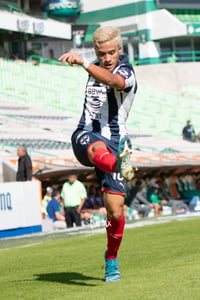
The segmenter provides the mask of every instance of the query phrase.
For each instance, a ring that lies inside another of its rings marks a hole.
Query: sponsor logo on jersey
[[[87,86],[87,88],[86,93],[88,97],[101,97],[106,98],[107,91],[105,86],[95,87],[97,86]]]

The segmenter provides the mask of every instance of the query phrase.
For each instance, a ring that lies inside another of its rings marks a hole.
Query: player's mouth
[[[104,68],[110,71],[114,70],[113,69],[113,64],[104,64]]]

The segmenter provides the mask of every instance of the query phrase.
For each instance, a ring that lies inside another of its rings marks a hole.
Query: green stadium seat
[[[22,63],[2,60],[0,63],[1,74],[3,74],[0,78],[0,96],[20,103],[24,103],[33,106],[43,108],[51,112],[64,112],[68,116],[72,116],[79,119],[82,109],[85,92],[85,86],[87,79],[87,73],[82,68],[47,64],[41,64],[37,67],[29,63]],[[146,84],[140,83],[133,105],[128,117],[127,127],[136,132],[149,132],[157,135],[161,134],[163,135],[180,136],[182,128],[187,119],[191,119],[194,124],[199,124],[199,114],[197,110],[197,100],[200,99],[200,88],[196,86],[191,87],[189,86],[182,89],[180,94],[165,91],[160,88],[156,88]],[[34,126],[39,126],[39,120],[28,120],[37,124]]]

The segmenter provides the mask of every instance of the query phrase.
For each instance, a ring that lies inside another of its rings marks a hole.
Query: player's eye
[[[110,55],[114,55],[116,51],[117,50],[113,50],[109,52]]]
[[[102,57],[107,53],[100,52],[98,52],[98,56]]]
[[[97,52],[97,54],[99,57],[104,57],[106,54],[113,55],[116,53],[116,49],[114,49],[108,52],[99,52],[101,51]]]

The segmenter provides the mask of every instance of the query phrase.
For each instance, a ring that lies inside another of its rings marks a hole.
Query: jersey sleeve
[[[124,65],[120,65],[118,69],[117,67],[116,74],[122,77],[124,81],[124,87],[122,89],[123,91],[128,92],[133,88],[134,88],[136,92],[137,83],[136,85],[136,80],[134,72],[131,66],[122,64]]]

